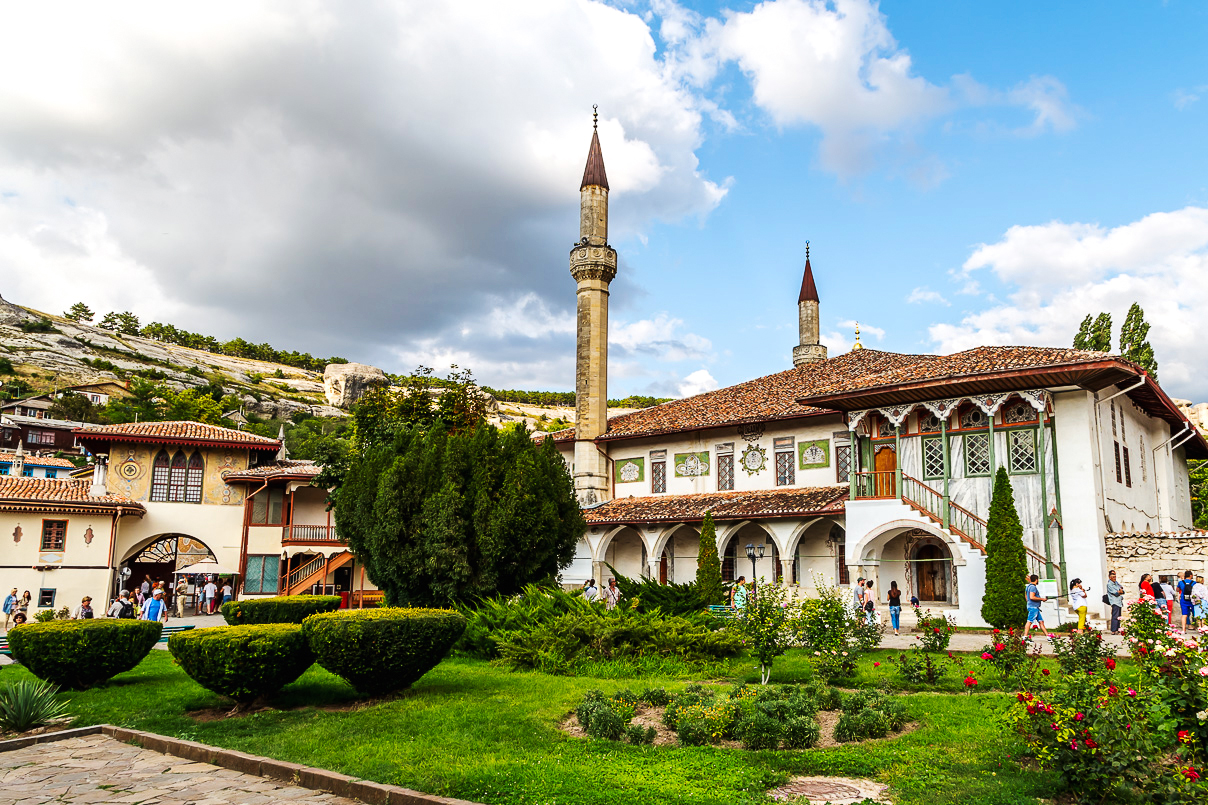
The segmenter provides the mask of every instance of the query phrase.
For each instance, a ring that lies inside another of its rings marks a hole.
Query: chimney
[[[89,496],[96,498],[104,497],[108,492],[106,484],[107,470],[107,454],[95,454],[94,459],[92,484],[89,491]]]
[[[22,477],[24,469],[25,452],[23,448],[23,440],[18,443],[14,456],[11,472],[14,477]]]

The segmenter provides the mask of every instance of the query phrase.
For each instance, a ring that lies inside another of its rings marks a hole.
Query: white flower
[[[1203,710],[1196,713],[1196,716],[1199,721],[1208,721],[1208,710]]]

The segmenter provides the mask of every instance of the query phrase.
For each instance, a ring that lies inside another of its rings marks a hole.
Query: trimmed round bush
[[[299,624],[310,615],[338,610],[341,603],[340,596],[297,595],[235,601],[227,602],[221,606],[222,615],[228,624],[235,625],[281,623]]]
[[[208,690],[227,696],[242,704],[249,703],[259,697],[274,693],[295,680],[315,661],[300,624],[251,624],[200,629],[175,634],[168,640],[168,648],[178,663],[189,676]]]
[[[302,628],[317,661],[322,667],[346,680],[361,694],[376,695],[407,688],[438,664],[465,630],[467,621],[461,613],[452,610],[383,607],[370,610],[348,610],[312,615],[303,621]]]
[[[105,681],[117,674],[133,669],[142,661],[160,638],[162,627],[160,622],[117,619],[89,619],[23,624],[12,628],[7,635],[13,657],[37,677],[66,689],[84,689]]]

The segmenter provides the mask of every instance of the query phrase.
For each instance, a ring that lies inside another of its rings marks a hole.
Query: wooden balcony
[[[335,526],[319,525],[294,525],[283,527],[282,545],[333,545],[342,546],[347,544],[338,534]]]

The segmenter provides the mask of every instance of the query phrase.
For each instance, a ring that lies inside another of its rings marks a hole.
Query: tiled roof
[[[618,498],[594,508],[584,510],[583,514],[588,524],[700,521],[707,511],[711,511],[714,519],[721,520],[796,516],[828,512],[841,513],[850,487],[843,485],[829,487],[789,488],[735,492],[717,492],[682,495],[660,495],[645,497]]]
[[[311,460],[288,460],[280,461],[243,470],[229,470],[222,473],[224,480],[249,479],[315,477],[321,472],[321,468]]]
[[[88,425],[77,429],[76,433],[83,438],[113,438],[125,441],[135,441],[142,440],[154,442],[167,441],[215,443],[279,449],[280,443],[275,439],[238,430],[190,421],[166,421],[116,424],[112,425]]]
[[[54,510],[81,508],[114,510],[124,509],[141,515],[145,510],[141,504],[126,497],[110,493],[100,497],[91,497],[89,493],[91,485],[90,480],[63,480],[38,478],[0,476],[0,510],[48,508]]]
[[[53,457],[42,457],[30,455],[25,455],[23,458],[25,464],[29,466],[46,467],[55,467],[71,469],[75,469],[75,465],[70,460]],[[13,463],[17,458],[16,453],[4,452],[0,452],[0,463]]]

